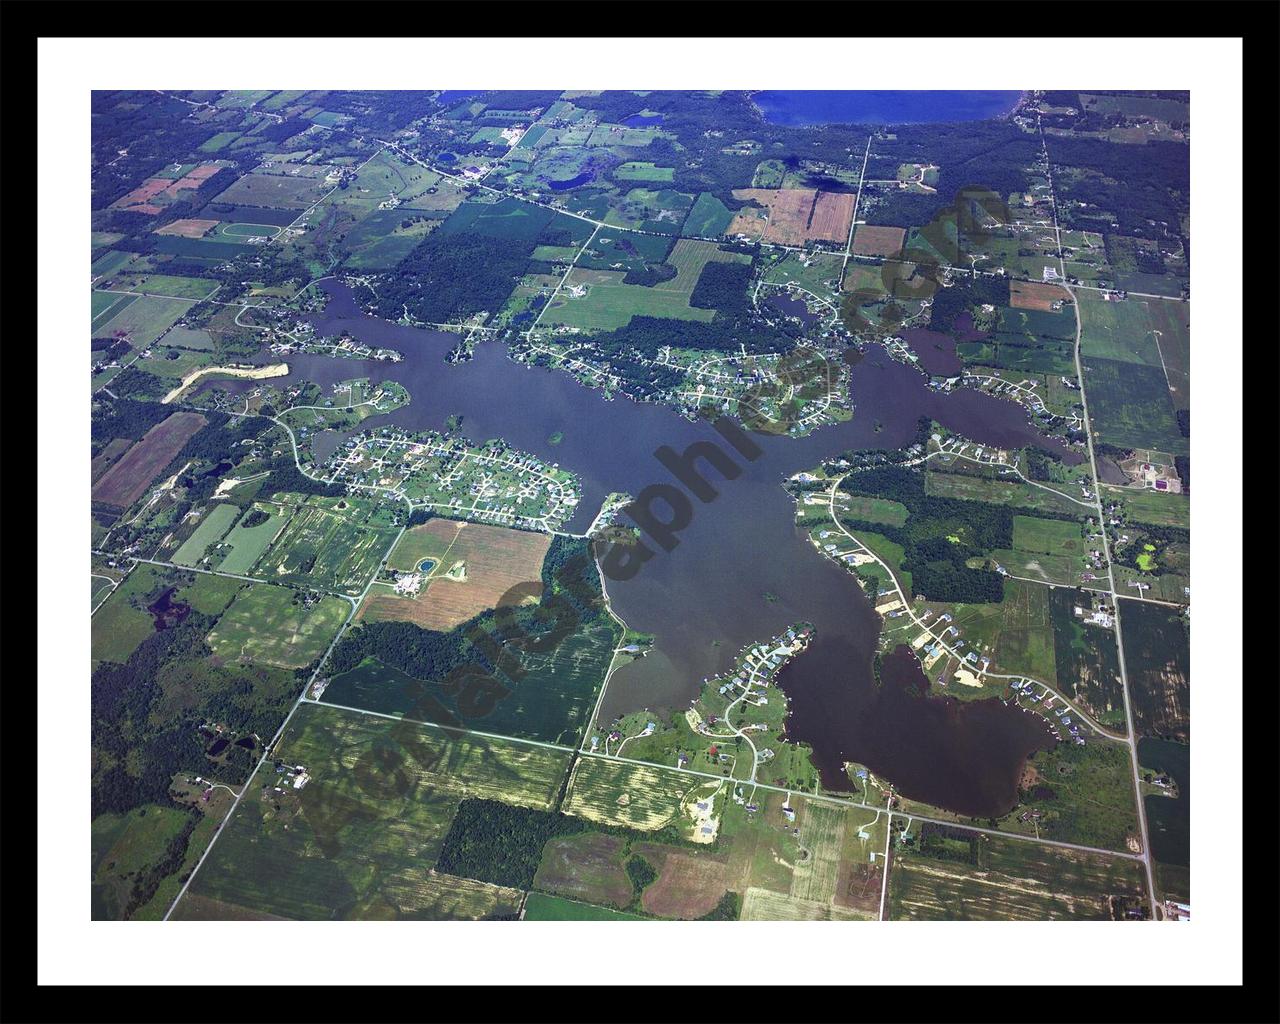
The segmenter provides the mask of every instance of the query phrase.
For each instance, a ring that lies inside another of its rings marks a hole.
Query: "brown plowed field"
[[[447,631],[496,606],[509,589],[518,584],[530,584],[522,597],[537,598],[541,592],[541,567],[550,543],[551,536],[499,527],[435,519],[407,534],[400,544],[412,543],[411,536],[421,531],[426,557],[436,557],[437,550],[443,552],[434,571],[438,574],[430,579],[415,598],[394,594],[383,588],[370,594],[359,613],[359,619],[408,621],[429,629]],[[443,576],[459,561],[465,562],[465,580],[457,581]],[[412,568],[393,554],[392,564],[402,569]]]
[[[174,413],[151,429],[98,479],[91,491],[92,500],[123,508],[130,506],[143,494],[156,476],[178,453],[190,438],[208,422],[198,413],[184,411]]]
[[[1057,285],[1029,282],[1015,281],[1010,283],[1010,307],[1048,311],[1052,310],[1052,303],[1056,301],[1065,303],[1071,301],[1071,295]]]
[[[904,227],[861,225],[855,230],[852,252],[859,255],[880,256],[897,256],[901,251],[906,232]]]
[[[668,919],[691,920],[701,917],[713,910],[727,891],[729,871],[725,863],[705,855],[690,855],[657,845],[636,844],[631,848],[651,862],[659,872],[658,878],[646,888],[641,898],[641,904],[646,912]]]
[[[174,221],[156,230],[155,234],[168,235],[175,235],[190,238],[199,238],[204,236],[208,231],[220,222],[216,220],[196,219],[183,219]]]
[[[853,215],[854,195],[844,193],[824,193],[809,189],[746,189],[733,190],[735,198],[755,201],[769,209],[768,224],[763,233],[763,241],[783,245],[802,246],[808,241],[820,240],[842,242],[846,240]],[[750,233],[750,220],[739,214],[730,225],[727,234]]]
[[[848,193],[833,193],[819,192],[814,203],[807,233],[808,240],[822,240],[843,243],[847,240],[854,210],[855,195]]]

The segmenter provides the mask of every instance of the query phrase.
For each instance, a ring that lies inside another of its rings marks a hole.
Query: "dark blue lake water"
[[[580,173],[569,179],[548,182],[549,188],[556,192],[569,190],[585,184],[593,180],[596,175],[595,171],[590,169]]]
[[[1008,113],[1016,106],[1020,95],[1019,91],[866,91],[768,90],[755,93],[752,100],[770,123],[792,126],[833,123],[896,124],[950,122],[991,119]]]

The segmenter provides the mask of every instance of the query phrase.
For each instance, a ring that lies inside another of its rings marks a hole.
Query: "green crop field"
[[[143,274],[141,275],[124,275],[125,279],[124,283],[130,290],[143,293],[147,296],[154,296],[174,298],[203,299],[209,297],[218,287],[218,283],[207,279],[158,274]],[[121,280],[118,275],[114,284],[121,287]]]
[[[218,571],[246,575],[293,515],[296,505],[291,502],[275,502],[257,501],[223,540],[220,550],[228,549],[218,566]],[[251,527],[243,527],[243,521],[255,510],[268,514],[269,518],[258,525]]]
[[[1189,453],[1189,441],[1181,432],[1176,421],[1168,381],[1162,368],[1108,359],[1085,359],[1085,385],[1095,440],[1119,447],[1152,448],[1176,455]]]
[[[532,242],[549,227],[567,231],[573,244],[582,244],[591,233],[591,225],[585,221],[511,198],[504,198],[496,203],[469,201],[462,203],[442,224],[439,230],[445,233],[472,231],[490,236]]]
[[[127,305],[116,307],[117,311],[94,329],[99,334],[115,335],[125,332],[132,347],[136,349],[146,348],[155,341],[195,304],[193,299],[143,296]]]
[[[215,344],[212,336],[208,331],[200,329],[193,329],[175,326],[165,335],[164,342],[166,346],[171,346],[185,349],[203,351],[212,350]]]
[[[499,678],[504,691],[485,715],[467,720],[470,726],[488,732],[568,745],[576,744],[591,712],[621,633],[609,617],[600,616],[579,624],[550,651],[539,653],[521,649],[511,654],[518,658],[521,676],[517,682]],[[443,692],[440,680],[417,680],[400,670],[373,659],[334,677],[326,693],[327,700],[386,714],[405,714],[411,717],[433,717],[430,709],[438,706],[436,700],[424,699],[424,694],[452,705],[453,697]]]
[[[1104,359],[1138,363],[1159,368],[1161,364],[1160,355],[1153,330],[1157,328],[1152,316],[1151,306],[1161,307],[1178,304],[1155,300],[1132,299],[1119,302],[1113,302],[1091,297],[1091,293],[1080,293],[1081,337],[1081,355],[1085,360]]]
[[[678,821],[682,799],[707,780],[652,766],[616,761],[601,757],[583,757],[576,766],[563,807],[564,812],[604,824],[628,827],[642,831],[655,831]]]
[[[742,254],[724,252],[714,243],[681,238],[665,261],[678,269],[675,277],[650,287],[624,284],[622,272],[575,268],[570,274],[565,286],[548,306],[542,322],[576,327],[588,330],[609,330],[626,325],[636,315],[710,321],[715,310],[690,307],[689,300],[704,266],[710,261],[744,262],[749,258]],[[576,290],[586,291],[583,295],[575,295]]]
[[[1085,623],[1084,618],[1074,612],[1077,607],[1088,609],[1090,605],[1088,593],[1062,588],[1049,590],[1057,680],[1064,693],[1083,704],[1092,714],[1113,729],[1125,732],[1125,718],[1117,652],[1113,629]]]
[[[153,619],[145,610],[141,599],[159,587],[165,577],[162,568],[140,563],[102,605],[91,619],[91,651],[93,659],[124,663],[142,641],[154,632]]]
[[[263,663],[285,668],[298,669],[309,665],[323,653],[351,611],[349,602],[326,595],[308,607],[304,602],[302,594],[289,588],[262,584],[251,584],[241,590],[205,640],[216,655],[225,660]]]
[[[215,616],[221,613],[230,603],[237,592],[246,585],[243,581],[232,578],[205,573],[192,573],[191,582],[180,586],[175,595],[176,599],[189,605],[198,613]]]
[[[1013,517],[1013,547],[1021,551],[1077,555],[1083,553],[1083,533],[1080,523],[1062,520],[1050,520],[1017,515]]]
[[[569,753],[441,731],[306,703],[298,707],[276,749],[284,764],[305,766],[309,779],[301,790],[266,766],[259,773],[196,878],[175,917],[232,917],[242,910],[295,919],[453,919],[513,914],[519,904],[520,892],[435,873],[432,868],[459,801],[466,796],[494,797],[535,807],[550,807],[568,765]]]
[[[681,230],[682,235],[705,238],[717,238],[722,236],[733,219],[733,213],[723,202],[711,193],[701,193],[690,210]]]
[[[360,593],[376,571],[398,530],[390,525],[389,512],[374,503],[355,499],[332,499],[312,496],[297,510],[280,535],[257,564],[255,574],[267,580],[319,587],[354,595]]]
[[[448,536],[443,536],[428,525],[412,527],[405,532],[395,546],[388,560],[388,567],[403,571],[414,571],[423,559],[430,559],[439,564],[458,536],[458,532],[454,531]]]
[[[1145,877],[1139,861],[1053,847],[1040,844],[924,823],[916,826],[930,850],[904,849],[896,853],[889,880],[888,910],[891,920],[1053,920],[1066,919],[1111,920],[1111,895],[1140,902],[1145,896]]]
[[[1122,488],[1104,485],[1100,488],[1104,502],[1117,501],[1123,506],[1126,517],[1136,522],[1160,526],[1173,526],[1187,529],[1190,525],[1190,501],[1186,494],[1161,493],[1150,489]]]
[[[985,502],[1035,510],[1075,512],[1081,508],[1069,499],[1044,488],[1014,480],[992,478],[964,473],[943,471],[931,464],[926,472],[925,485],[926,494],[968,500]]]
[[[137,295],[109,292],[94,290],[92,294],[92,311],[91,330],[95,336],[112,318],[138,299]]]
[[[250,245],[206,238],[191,238],[175,236],[156,236],[153,241],[154,252],[168,254],[200,261],[213,261],[230,260],[242,254],[253,251],[254,247]]]
[[[638,162],[632,161],[621,164],[611,172],[618,181],[648,181],[671,182],[674,177],[674,168],[668,167],[659,167],[650,162]]]
[[[1149,737],[1188,742],[1190,729],[1189,694],[1190,659],[1189,628],[1176,609],[1143,602],[1125,601],[1121,607],[1125,655],[1136,734],[1139,738]]]
[[[648,919],[636,915],[537,892],[530,892],[526,898],[522,920],[539,921],[643,921]]]
[[[108,277],[117,273],[137,258],[137,253],[115,250],[111,250],[101,256],[91,264],[91,272],[96,277]]]
[[[171,558],[178,565],[193,566],[199,563],[211,545],[222,539],[240,515],[240,510],[237,506],[224,502],[216,505],[208,511],[195,530]]]
[[[333,186],[309,177],[274,174],[250,173],[241,177],[216,197],[217,203],[248,206],[259,206],[282,209],[304,210],[319,201]]]
[[[847,495],[842,493],[837,497],[836,506],[837,514],[848,518],[899,527],[905,523],[908,517],[908,509],[897,501],[857,495]]]

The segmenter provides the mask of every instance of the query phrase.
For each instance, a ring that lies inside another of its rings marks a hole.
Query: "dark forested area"
[[[188,118],[191,108],[185,103],[156,93],[129,91],[95,91],[91,94],[92,210],[103,209],[132,190],[144,179],[163,169],[168,164],[185,157],[219,131],[216,126],[200,124]]]
[[[215,766],[207,759],[200,726],[211,721],[221,724],[233,735],[273,735],[296,692],[292,673],[255,666],[211,664],[205,638],[217,620],[187,608],[181,621],[153,633],[136,648],[125,663],[101,662],[91,676],[92,740],[97,768],[92,781],[92,816],[109,811],[122,812],[150,802],[165,803],[172,775],[180,771],[205,771],[233,785],[245,781],[252,759]],[[160,596],[158,592],[135,599],[143,608]],[[182,686],[183,700],[174,701],[174,688]]]
[[[410,316],[426,322],[443,322],[502,307],[526,268],[535,243],[511,238],[501,239],[473,232],[431,233],[391,271],[380,278],[375,292],[366,287],[357,289],[357,297],[380,316],[395,321],[407,311]]]
[[[1009,121],[990,120],[955,124],[895,125],[896,139],[874,139],[866,173],[868,179],[895,179],[900,163],[932,164],[939,167],[936,194],[926,195],[895,191],[867,206],[866,222],[870,224],[909,226],[923,226],[945,207],[955,202],[960,190],[974,186],[987,189],[1003,197],[1029,189],[1031,182],[1027,169],[1040,159],[1039,137],[1025,132]]]
[[[840,521],[852,529],[879,533],[904,547],[903,569],[912,575],[912,591],[931,600],[976,603],[1000,602],[1003,596],[1002,576],[992,571],[966,567],[967,559],[987,556],[991,550],[1011,547],[1014,510],[1007,506],[927,495],[924,490],[924,474],[898,466],[881,466],[853,473],[840,484],[840,489],[855,494],[892,499],[906,506],[910,514],[904,526],[896,527],[840,516]],[[1038,512],[1044,518],[1074,518]]]
[[[1150,237],[1157,227],[1162,234],[1179,235],[1181,215],[1188,210],[1190,179],[1188,148],[1184,143],[1152,141],[1140,146],[1113,143],[1098,139],[1054,137],[1049,144],[1050,157],[1055,169],[1054,182],[1060,213],[1069,224],[1094,230],[1109,220],[1103,215],[1110,213],[1120,234]],[[1089,209],[1079,210],[1071,202],[1088,204]]]

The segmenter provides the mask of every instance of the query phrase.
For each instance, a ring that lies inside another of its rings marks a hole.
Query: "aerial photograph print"
[[[91,862],[87,884],[93,921],[1190,921],[1190,867],[1190,92],[1075,89],[1003,91],[94,90],[91,97],[91,292]]]

